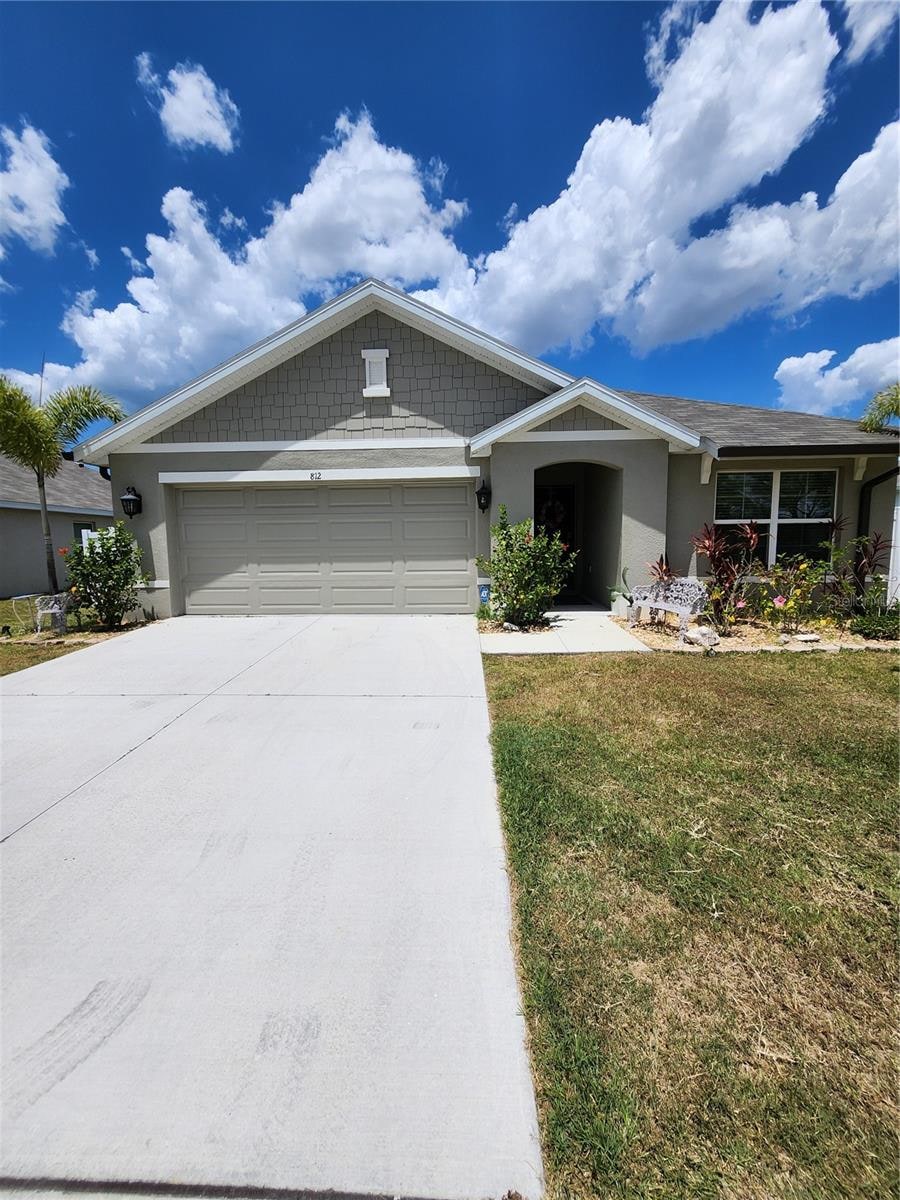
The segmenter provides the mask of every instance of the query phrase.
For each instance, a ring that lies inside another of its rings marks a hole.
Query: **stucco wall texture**
[[[0,508],[0,599],[15,595],[46,592],[48,587],[47,572],[40,515],[36,510]],[[110,524],[112,519],[89,514],[50,512],[50,523],[54,550],[72,545],[75,540],[74,523],[93,523],[97,530]],[[56,563],[58,582],[62,587],[66,578],[65,559],[57,554]]]
[[[515,413],[546,394],[447,346],[381,312],[372,312],[314,346],[186,418],[154,437],[153,442],[176,442],[332,439],[346,438],[471,436]],[[362,349],[389,349],[388,372],[390,399],[364,399],[365,371]]]

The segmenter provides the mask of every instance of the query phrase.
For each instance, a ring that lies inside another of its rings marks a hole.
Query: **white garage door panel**
[[[475,608],[474,540],[475,536],[474,488],[468,483],[409,483],[392,485],[265,488],[179,489],[177,496],[178,532],[185,611],[194,614],[349,612],[468,612]]]

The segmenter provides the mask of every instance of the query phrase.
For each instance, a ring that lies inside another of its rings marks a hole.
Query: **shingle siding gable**
[[[532,404],[546,394],[519,381],[376,310],[160,433],[152,441],[157,443],[223,441],[441,437],[450,434],[469,437]],[[365,371],[362,349],[388,348],[389,399],[364,399]]]

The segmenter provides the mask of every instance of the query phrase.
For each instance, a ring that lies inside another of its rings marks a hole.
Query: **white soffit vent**
[[[390,389],[387,382],[387,361],[389,354],[388,349],[367,349],[362,351],[362,356],[365,361],[366,383],[363,392],[364,398],[390,398]]]

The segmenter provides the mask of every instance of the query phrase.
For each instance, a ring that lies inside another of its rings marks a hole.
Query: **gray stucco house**
[[[817,546],[830,519],[840,512],[854,537],[858,518],[891,538],[895,520],[896,478],[873,482],[898,463],[894,435],[862,433],[853,421],[623,391],[566,374],[379,282],[369,279],[78,447],[79,459],[111,466],[114,497],[131,487],[141,496],[142,510],[132,521],[152,583],[144,602],[159,614],[307,613],[320,611],[446,613],[474,611],[477,601],[475,554],[488,552],[490,523],[503,503],[512,517],[559,529],[580,554],[570,596],[607,604],[625,566],[633,582],[646,578],[648,562],[667,550],[673,568],[694,573],[690,536],[706,522],[759,521],[769,555]],[[475,492],[485,483],[491,492],[487,511],[481,511]]]
[[[4,456],[0,456],[0,598],[25,594],[46,592],[48,584],[36,478],[31,471],[21,467]],[[110,483],[97,472],[87,469],[83,465],[63,460],[56,475],[48,478],[45,485],[54,549],[81,541],[82,529],[96,530],[112,523],[113,513]],[[57,568],[60,584],[65,579],[63,558],[57,558]]]

